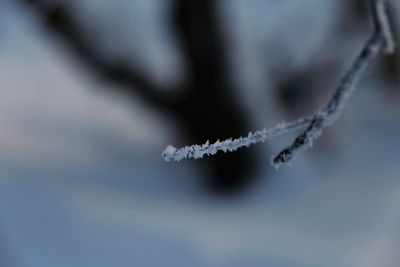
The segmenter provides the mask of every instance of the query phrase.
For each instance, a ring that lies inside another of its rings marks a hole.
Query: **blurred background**
[[[400,265],[400,154],[400,53],[390,56],[380,56],[369,69],[340,121],[326,132],[313,149],[297,156],[292,167],[276,171],[269,166],[270,156],[293,140],[295,133],[245,150],[204,160],[167,163],[159,156],[167,144],[178,146],[240,136],[252,131],[309,114],[326,103],[344,72],[367,39],[370,27],[366,0],[115,0],[0,0],[0,267],[95,266],[247,266],[303,267],[315,266],[396,267]],[[400,3],[392,0],[390,14],[397,40],[400,44]]]

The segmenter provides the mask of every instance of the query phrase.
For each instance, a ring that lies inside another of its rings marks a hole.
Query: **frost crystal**
[[[242,137],[233,140],[229,139],[222,141],[219,140],[212,144],[207,141],[205,144],[188,146],[178,149],[169,144],[162,153],[162,157],[167,161],[180,161],[183,159],[187,159],[191,158],[196,159],[202,158],[205,156],[215,155],[217,152],[222,151],[226,153],[235,151],[241,148],[250,146],[257,143],[264,142],[287,132],[305,128],[310,123],[311,119],[307,118],[302,118],[290,123],[283,123],[279,124],[273,128],[260,130],[253,133],[250,132],[247,137]]]

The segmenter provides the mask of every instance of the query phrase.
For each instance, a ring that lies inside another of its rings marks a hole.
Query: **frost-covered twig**
[[[285,163],[290,162],[296,152],[311,145],[320,136],[324,128],[332,125],[338,117],[355,89],[355,86],[361,75],[369,65],[373,58],[382,50],[386,53],[393,53],[395,49],[395,45],[387,14],[387,0],[369,0],[371,5],[374,30],[361,52],[356,58],[349,69],[344,76],[331,100],[325,108],[308,118],[302,118],[290,123],[282,123],[270,129],[266,129],[253,133],[249,133],[248,137],[241,137],[237,139],[228,139],[222,142],[218,141],[213,144],[206,143],[202,145],[196,145],[188,146],[178,149],[170,145],[162,152],[162,157],[167,161],[178,161],[191,158],[197,159],[202,157],[216,154],[218,151],[231,152],[243,147],[248,147],[251,145],[269,140],[280,135],[294,130],[305,129],[303,133],[296,138],[292,145],[286,148],[272,159],[272,164],[277,167]]]
[[[178,161],[191,158],[196,159],[202,158],[204,156],[215,155],[218,151],[231,152],[243,147],[248,147],[251,145],[266,141],[283,134],[294,130],[303,129],[311,122],[311,118],[302,118],[290,123],[282,123],[270,129],[264,129],[253,133],[249,133],[247,137],[242,137],[233,140],[229,139],[222,141],[217,141],[212,144],[206,143],[202,145],[196,145],[188,146],[178,149],[170,145],[162,152],[162,157],[167,161]]]
[[[388,2],[392,0],[368,0],[371,2],[372,12],[372,19],[374,27],[374,34],[380,35],[384,42],[383,47],[384,52],[388,54],[393,54],[395,51],[396,45],[394,40],[394,36],[392,31],[388,16]]]
[[[348,101],[355,89],[355,86],[361,75],[369,65],[373,58],[382,50],[386,53],[393,53],[395,49],[394,41],[387,15],[387,0],[370,0],[371,5],[374,30],[371,36],[360,53],[344,76],[331,100],[323,110],[316,113],[306,130],[296,138],[293,144],[283,150],[276,156],[272,159],[272,163],[276,168],[285,163],[290,162],[296,152],[303,148],[311,146],[316,139],[320,136],[324,128],[332,125],[338,117]]]

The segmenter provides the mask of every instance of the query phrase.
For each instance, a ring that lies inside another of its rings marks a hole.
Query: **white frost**
[[[179,161],[190,158],[197,159],[202,158],[205,156],[215,155],[218,151],[228,152],[232,152],[244,147],[248,147],[256,143],[264,142],[287,132],[305,128],[309,124],[311,119],[307,118],[302,118],[290,123],[282,123],[270,129],[265,129],[252,133],[251,131],[247,137],[242,137],[235,139],[229,139],[222,141],[217,140],[215,143],[211,144],[207,141],[205,144],[188,146],[178,149],[169,144],[161,154],[165,161]]]

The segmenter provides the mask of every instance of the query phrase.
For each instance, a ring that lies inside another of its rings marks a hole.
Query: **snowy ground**
[[[5,12],[0,10],[3,22],[0,31],[3,41],[0,48],[0,266],[20,267],[157,266],[215,266],[340,267],[399,266],[400,226],[400,140],[400,108],[396,99],[389,99],[379,92],[381,85],[372,78],[366,78],[340,123],[332,131],[341,137],[332,143],[300,155],[292,167],[274,172],[268,183],[262,179],[256,188],[243,197],[233,200],[210,198],[199,189],[195,173],[190,164],[168,164],[161,161],[160,152],[173,137],[173,133],[160,135],[168,126],[160,117],[145,110],[140,103],[133,105],[103,92],[95,79],[87,79],[88,73],[81,70],[38,32],[37,27],[15,10]],[[246,17],[245,1],[235,1],[238,19]],[[290,16],[284,3],[275,8]],[[253,27],[243,28],[243,41]],[[279,140],[271,146],[277,150],[285,141]],[[280,118],[269,118],[269,123],[274,124]],[[267,22],[273,26],[273,18],[267,17]],[[248,101],[257,97],[250,95]]]

